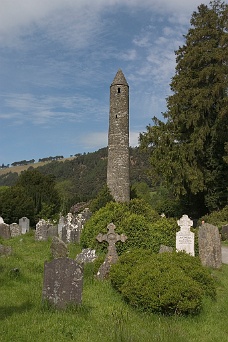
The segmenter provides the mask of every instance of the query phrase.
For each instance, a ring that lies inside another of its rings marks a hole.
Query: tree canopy
[[[164,121],[153,118],[153,125],[148,125],[146,131],[140,135],[141,147],[151,148],[151,158],[152,172],[155,181],[162,179],[168,186],[172,188],[175,194],[183,199],[189,204],[194,201],[199,214],[224,207],[227,202],[227,180],[228,168],[226,155],[228,130],[228,5],[220,1],[213,1],[208,6],[203,4],[198,7],[198,11],[193,12],[190,23],[191,27],[185,37],[185,44],[176,51],[176,71],[170,83],[172,93],[167,99],[167,111],[163,113]]]

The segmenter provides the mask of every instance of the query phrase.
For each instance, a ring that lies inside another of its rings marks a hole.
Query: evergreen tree
[[[194,199],[194,206],[198,208],[201,213],[205,211],[222,208],[227,202],[227,178],[228,170],[226,160],[225,145],[227,144],[228,126],[228,5],[220,1],[214,1],[207,5],[200,5],[197,12],[193,12],[191,20],[191,27],[185,37],[185,44],[176,51],[176,72],[171,82],[172,95],[167,98],[167,112],[163,114],[165,121],[161,121],[153,117],[154,126],[149,125],[146,132],[140,135],[141,146],[152,147],[151,160],[154,175],[162,175],[167,184],[173,187],[176,194],[189,203]]]

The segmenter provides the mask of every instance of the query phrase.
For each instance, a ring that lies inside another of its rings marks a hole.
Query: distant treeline
[[[24,160],[11,163],[11,166],[15,167],[16,166],[22,166],[31,164],[35,163],[35,159],[30,159],[32,160]],[[49,157],[41,158],[37,161],[40,162],[44,162],[60,160],[64,158],[63,156],[59,156],[51,157],[51,156]],[[4,162],[0,167],[0,169],[9,168],[10,164],[4,165]]]

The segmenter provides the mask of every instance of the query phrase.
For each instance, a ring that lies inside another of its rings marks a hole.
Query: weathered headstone
[[[228,224],[226,225],[224,225],[221,230],[221,236],[223,241],[226,240],[228,240]]]
[[[172,253],[173,252],[173,248],[168,246],[162,245],[160,247],[159,253],[166,253],[164,252]]]
[[[9,225],[4,223],[0,223],[0,237],[2,237],[4,239],[9,239],[11,238],[10,229]]]
[[[180,226],[180,231],[176,233],[176,250],[179,251],[184,251],[189,254],[193,256],[195,255],[194,248],[194,233],[190,231],[190,229],[193,225],[193,221],[187,216],[189,215],[183,215],[177,222],[178,226]]]
[[[58,235],[61,239],[62,237],[62,229],[65,223],[65,219],[64,216],[60,216],[59,222],[58,225]]]
[[[58,308],[64,309],[70,304],[81,304],[82,300],[83,278],[83,267],[75,262],[77,261],[67,258],[54,259],[54,260],[50,262],[45,262],[44,267],[44,276],[42,296],[43,300],[46,300]]]
[[[23,234],[27,234],[25,233],[29,232],[30,226],[30,221],[27,217],[23,217],[19,219],[19,225],[21,228],[22,235]]]
[[[58,229],[57,225],[55,225],[49,224],[48,227],[48,231],[47,233],[48,237],[58,237]]]
[[[38,223],[36,224],[35,239],[37,241],[46,241],[48,238],[48,230],[49,224],[44,219],[40,219]]]
[[[218,228],[208,223],[204,223],[203,225],[199,227],[198,236],[199,251],[199,255],[202,265],[205,266],[215,268],[220,268],[222,264],[221,240],[221,239]]]
[[[1,244],[0,245],[0,255],[4,256],[8,256],[12,254],[12,247],[10,246],[5,246]]]
[[[76,259],[76,262],[80,264],[87,263],[95,261],[95,260],[97,257],[95,252],[96,251],[88,248],[87,249],[83,249],[82,252],[77,255],[75,261]]]
[[[108,232],[108,233],[104,235],[100,233],[96,238],[99,242],[103,242],[104,241],[108,242],[108,252],[107,254],[104,262],[100,267],[97,274],[97,278],[100,279],[104,279],[108,276],[110,269],[111,265],[117,262],[118,258],[118,255],[116,250],[115,243],[118,241],[125,242],[127,238],[124,234],[119,235],[114,231],[116,227],[113,223],[111,223],[107,226]]]
[[[52,240],[51,246],[50,247],[52,256],[56,259],[56,258],[60,258],[67,257],[68,255],[68,249],[66,245],[62,240],[55,236],[54,236]]]
[[[66,222],[62,228],[62,240],[66,243],[79,243],[80,241],[81,226],[78,223],[78,221],[76,217],[71,214],[73,213],[68,213],[67,217],[66,218]]]
[[[16,223],[12,223],[11,225],[10,223],[10,229],[11,237],[15,237],[21,235],[21,230],[20,226]]]

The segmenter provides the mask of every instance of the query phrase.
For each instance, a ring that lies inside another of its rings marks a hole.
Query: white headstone
[[[30,221],[27,217],[23,217],[19,219],[19,225],[21,228],[22,234],[26,234],[29,231],[30,227]]]
[[[190,229],[193,225],[193,221],[187,216],[189,215],[183,215],[177,222],[178,226],[180,226],[180,231],[176,233],[176,250],[179,251],[184,251],[189,254],[193,256],[195,255],[194,250],[194,233],[190,231]]]
[[[2,217],[0,215],[0,224],[4,223],[4,221]]]

